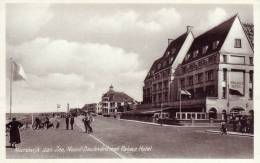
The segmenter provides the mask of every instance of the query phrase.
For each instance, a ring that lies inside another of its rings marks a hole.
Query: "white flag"
[[[13,81],[26,80],[26,76],[22,66],[21,65],[16,63],[13,61]]]
[[[191,96],[191,93],[188,91],[184,89],[183,90],[182,88],[180,93],[183,95],[186,95]]]

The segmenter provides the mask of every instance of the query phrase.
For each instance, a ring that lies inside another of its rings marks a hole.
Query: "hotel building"
[[[230,114],[242,112],[248,112],[253,109],[253,44],[249,37],[248,33],[237,15],[231,18],[200,35],[194,38],[190,29],[191,37],[188,41],[183,35],[170,43],[164,55],[159,59],[154,62],[144,82],[143,92],[144,96],[143,104],[143,108],[148,107],[168,109],[179,119],[188,119],[192,118],[197,119],[216,118],[221,119],[222,113],[226,113]],[[173,60],[168,67],[161,68],[167,55],[173,56]],[[180,89],[187,90],[192,96],[180,96]],[[182,48],[176,48],[179,46],[172,46],[178,42]],[[171,51],[175,51],[174,55],[170,55]],[[181,40],[182,36],[186,39]],[[185,46],[185,40],[187,44]],[[168,95],[165,94],[167,91]]]
[[[102,115],[105,116],[112,116],[119,112],[129,111],[133,109],[133,105],[137,103],[136,102],[133,98],[129,96],[125,93],[124,92],[120,92],[114,91],[114,89],[112,85],[109,87],[109,91],[102,95],[101,104],[102,102],[101,110],[102,108]]]

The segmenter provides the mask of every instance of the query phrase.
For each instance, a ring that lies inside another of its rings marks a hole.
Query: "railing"
[[[186,100],[183,99],[181,102],[182,105],[191,105],[202,104],[206,102],[206,98],[202,98],[204,99],[186,99],[188,100],[184,99]],[[174,105],[179,105],[180,101],[176,101],[172,103],[174,103]]]

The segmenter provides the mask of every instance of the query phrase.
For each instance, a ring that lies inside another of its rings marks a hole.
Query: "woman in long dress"
[[[10,122],[5,126],[10,129],[10,144],[12,148],[15,148],[15,144],[19,144],[21,142],[19,128],[20,128],[24,125],[21,122],[17,121],[15,117],[14,117],[11,122]]]

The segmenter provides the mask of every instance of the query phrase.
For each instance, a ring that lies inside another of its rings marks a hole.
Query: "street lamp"
[[[163,104],[161,100],[160,107],[160,113],[161,111],[160,115],[161,123],[160,122],[161,126],[163,124],[162,111],[163,113],[162,106]]]

